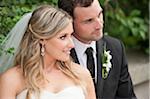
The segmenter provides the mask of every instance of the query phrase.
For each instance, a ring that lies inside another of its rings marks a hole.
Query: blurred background
[[[105,20],[104,27],[104,32],[106,35],[110,35],[119,39],[124,42],[126,49],[127,56],[129,64],[129,71],[131,75],[133,81],[134,87],[135,92],[138,98],[139,99],[149,99],[149,53],[150,55],[149,46],[149,8],[150,2],[147,0],[99,0],[99,1],[101,5],[104,10],[104,22]],[[34,9],[39,5],[44,4],[49,4],[58,6],[57,5],[57,1],[59,0],[0,0],[0,42],[1,44],[7,34],[15,24],[21,17],[23,15],[28,12],[32,11]],[[13,49],[14,48],[7,49],[7,53],[12,53]],[[1,46],[0,49],[0,54],[2,50],[3,50]]]

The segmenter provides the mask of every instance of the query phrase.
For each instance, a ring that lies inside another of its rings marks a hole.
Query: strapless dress
[[[66,88],[57,93],[54,93],[46,90],[42,90],[40,95],[40,99],[85,99],[85,96],[82,88],[78,86],[73,86]],[[24,90],[20,93],[18,94],[16,99],[25,99],[26,98],[27,90],[26,89]],[[36,99],[33,93],[31,96],[31,99]]]

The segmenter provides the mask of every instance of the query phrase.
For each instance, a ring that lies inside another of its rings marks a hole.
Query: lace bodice
[[[81,87],[77,86],[74,86],[66,88],[61,91],[57,93],[54,93],[46,90],[42,90],[41,93],[40,99],[85,99],[84,93]],[[20,94],[18,94],[16,99],[25,99],[27,92],[27,90],[23,90]],[[35,99],[35,97],[33,93],[31,97],[31,99]]]

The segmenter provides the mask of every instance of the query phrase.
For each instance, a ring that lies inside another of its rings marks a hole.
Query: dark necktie
[[[85,52],[87,56],[87,67],[90,72],[94,82],[95,82],[95,64],[93,54],[93,49],[94,48],[91,47],[87,48]]]

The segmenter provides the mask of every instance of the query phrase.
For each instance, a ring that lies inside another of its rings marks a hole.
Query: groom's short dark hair
[[[73,15],[75,7],[79,6],[80,7],[86,7],[90,6],[93,2],[93,0],[58,0],[58,7],[62,9],[72,16],[74,19],[74,13]]]

